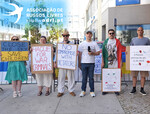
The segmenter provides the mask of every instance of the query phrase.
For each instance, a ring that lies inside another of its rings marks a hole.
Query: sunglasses
[[[11,39],[14,41],[18,41],[20,39]]]
[[[114,33],[109,33],[110,35],[114,35]]]
[[[68,35],[61,35],[64,37],[69,37],[69,33]]]

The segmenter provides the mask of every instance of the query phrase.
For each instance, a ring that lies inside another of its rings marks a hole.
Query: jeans
[[[82,88],[81,86],[82,91],[86,91],[87,79],[88,76],[89,78],[89,80],[90,92],[94,92],[94,77],[93,79],[94,75],[94,70],[95,64],[93,63],[81,63],[82,77]]]

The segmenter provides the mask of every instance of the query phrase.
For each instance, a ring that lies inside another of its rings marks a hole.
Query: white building
[[[102,18],[102,26],[101,24],[102,30],[102,38],[100,39],[105,40],[108,36],[108,31],[110,28],[115,29],[116,29],[116,35],[117,37],[123,44],[128,45],[130,42],[132,37],[138,36],[137,35],[136,31],[139,26],[142,26],[144,29],[145,36],[150,37],[150,12],[149,14],[150,8],[150,0],[102,0],[101,12]]]
[[[89,0],[86,8],[85,21],[86,25],[85,26],[85,31],[89,30],[93,31],[93,38],[97,38],[96,37],[100,40],[101,30],[101,25],[100,27],[101,21],[101,0]]]
[[[83,0],[68,0],[69,4],[68,2],[68,11],[66,17],[67,20],[66,21],[67,25],[64,25],[64,28],[67,28],[69,30],[70,34],[70,40],[77,40],[77,39],[81,41],[83,40],[84,36],[84,24],[83,13],[84,9],[83,11],[84,6],[82,6],[83,4],[81,3],[85,1]]]
[[[8,16],[8,19],[7,16],[3,16],[8,13],[6,12],[12,12],[14,11],[14,7],[13,9],[14,6],[10,6],[9,3],[11,3],[15,4],[19,7],[23,7],[22,3],[21,5],[17,0],[1,0],[0,3],[1,1],[0,6],[0,16],[1,14],[0,23],[0,40],[10,40],[10,38],[14,35],[16,35],[20,37],[21,38],[25,33],[24,26],[25,25],[21,24],[22,18],[20,18],[19,22],[15,23],[17,24],[13,23],[17,20],[18,16],[16,15]],[[23,16],[22,14],[21,17]]]

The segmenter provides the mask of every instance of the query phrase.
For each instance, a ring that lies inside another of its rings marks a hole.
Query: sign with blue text
[[[57,66],[58,68],[67,69],[74,70],[76,69],[77,57],[77,45],[69,44],[58,43],[57,48]]]
[[[116,6],[125,5],[138,4],[140,4],[140,0],[116,0]]]
[[[27,61],[28,59],[28,52],[29,42],[27,41],[16,41],[18,42],[14,41],[1,41],[0,44],[0,50],[2,55],[1,57],[1,61]]]
[[[101,64],[102,58],[102,54],[101,54],[97,56],[95,56],[95,63],[94,74],[101,74]]]

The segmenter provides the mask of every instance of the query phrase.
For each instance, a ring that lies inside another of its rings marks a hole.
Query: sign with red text
[[[150,71],[150,46],[127,46],[126,52],[127,51],[126,57],[127,55],[126,59],[128,60],[126,60],[127,64],[126,62],[127,66],[127,69],[133,71]]]
[[[77,57],[77,45],[70,44],[66,44],[58,43],[57,48],[57,67],[59,68],[66,69],[75,70],[76,69]]]
[[[102,89],[102,92],[120,92],[121,90],[121,69],[117,69],[103,68],[102,71],[102,87],[101,85]]]
[[[53,53],[52,48],[54,47],[50,44],[35,44],[31,45],[32,50],[31,59],[31,71],[33,74],[38,73],[53,73]]]

